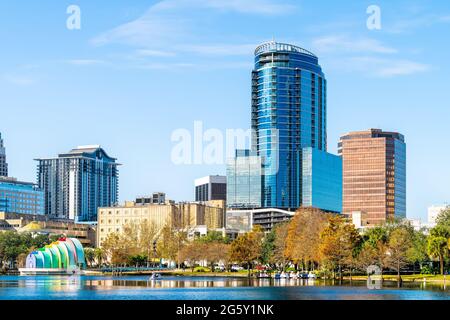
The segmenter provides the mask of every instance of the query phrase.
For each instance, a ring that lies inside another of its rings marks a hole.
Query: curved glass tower
[[[296,209],[303,203],[302,196],[302,148],[310,148],[326,151],[327,147],[326,124],[326,79],[315,55],[302,48],[288,44],[273,42],[268,42],[258,47],[255,52],[255,67],[252,73],[252,127],[254,134],[252,150],[263,160],[262,207],[268,208],[272,207],[290,209]]]

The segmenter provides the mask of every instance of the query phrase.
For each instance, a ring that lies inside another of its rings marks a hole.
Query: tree
[[[388,230],[386,226],[377,226],[367,230],[363,238],[364,243],[362,248],[363,258],[359,260],[360,265],[363,260],[365,263],[376,264],[380,268],[381,272],[381,280],[383,280],[382,274],[384,270],[387,266],[387,254]],[[363,253],[366,249],[368,253]]]
[[[204,256],[205,258],[209,263],[211,267],[211,271],[213,271],[216,269],[214,267],[216,263],[227,260],[228,253],[229,251],[230,245],[224,243],[218,242],[212,242],[206,244],[205,252]]]
[[[327,224],[329,214],[314,208],[300,208],[295,215],[289,224],[288,232],[286,242],[285,256],[290,260],[297,265],[300,263],[308,269],[310,264],[319,263],[320,261],[319,247],[320,241],[320,235]]]
[[[13,268],[15,267],[18,257],[22,254],[28,253],[30,247],[32,246],[31,239],[32,238],[30,234],[20,234],[14,231],[9,231],[0,233],[0,257],[2,264],[6,263]]]
[[[387,246],[387,266],[396,271],[397,271],[398,286],[402,285],[401,284],[401,277],[400,272],[403,267],[407,265],[409,261],[408,256],[408,252],[412,247],[412,240],[411,233],[404,227],[399,227],[392,231],[389,236],[389,240]]]
[[[138,260],[145,256],[147,261],[155,239],[157,234],[157,230],[155,226],[152,222],[143,221],[139,222],[132,221],[132,222],[125,224],[120,232],[111,233],[103,243],[102,247],[104,251],[95,251],[95,258],[100,266],[103,261],[109,259],[114,264],[125,264],[133,260],[134,265],[137,257],[139,257]],[[129,258],[134,257],[133,259]]]
[[[265,235],[264,240],[263,238],[261,257],[260,259],[262,264],[268,264],[272,262],[273,260],[274,253],[275,247],[276,233],[274,228],[272,231]]]
[[[178,268],[180,264],[179,253],[187,241],[187,233],[181,230],[174,230],[169,223],[162,230],[159,237],[157,244],[157,251],[160,257],[168,259],[176,262]]]
[[[438,225],[445,226],[449,228],[450,228],[450,206],[447,206],[446,209],[442,210],[438,215],[436,219],[436,224]]]
[[[105,252],[102,248],[95,248],[94,251],[94,256],[98,266],[101,266],[103,262],[103,261],[107,259]]]
[[[448,228],[439,224],[436,227],[430,230],[430,235],[428,239],[428,254],[433,258],[438,258],[440,266],[440,272],[442,276],[444,273],[444,264],[445,260],[448,255],[449,251],[449,246],[448,244],[450,236],[450,233]]]
[[[270,262],[277,265],[281,265],[282,269],[284,270],[288,262],[288,258],[286,254],[287,239],[289,227],[289,223],[280,223],[274,227],[274,231],[275,238],[273,244],[273,253],[271,257]]]
[[[424,232],[424,230],[416,231],[413,230],[412,239],[412,244],[411,248],[407,252],[408,259],[410,262],[415,264],[418,263],[421,270],[424,263],[428,260],[427,249],[427,237]]]
[[[204,254],[207,244],[200,242],[192,242],[181,249],[179,253],[179,260],[183,262],[187,262],[191,268],[191,271],[194,272],[195,265],[196,263],[204,258]]]
[[[147,266],[149,265],[149,261],[152,254],[153,248],[153,244],[156,239],[158,232],[156,225],[150,221],[142,221],[137,228],[138,234],[138,251],[140,256],[147,256]]]
[[[342,280],[342,269],[344,265],[349,265],[353,266],[354,250],[359,240],[359,234],[352,224],[347,223],[341,216],[336,215],[328,216],[328,226],[321,232],[320,239],[319,250],[323,263],[330,265],[333,271],[334,272],[337,267],[339,275],[339,279]]]
[[[230,260],[247,265],[248,273],[249,278],[251,274],[251,269],[254,262],[261,257],[263,232],[260,227],[256,226],[252,231],[246,234],[240,236],[232,242],[230,249]]]
[[[102,247],[106,255],[110,261],[114,265],[118,265],[127,263],[129,256],[133,254],[129,250],[132,245],[133,244],[125,242],[120,233],[115,232],[109,234],[103,243]]]
[[[89,267],[92,267],[92,265],[95,260],[95,252],[93,248],[84,248],[84,253],[86,262]]]
[[[148,260],[148,259],[147,255],[141,254],[136,254],[138,255],[133,255],[128,257],[128,263],[131,265],[138,267],[144,265]]]
[[[206,235],[197,239],[199,242],[206,243],[218,242],[227,244],[230,243],[230,238],[226,236],[223,236],[222,232],[216,231],[208,231]]]

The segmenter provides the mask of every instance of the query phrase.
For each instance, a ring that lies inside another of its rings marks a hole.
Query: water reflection
[[[0,276],[0,299],[257,299],[359,299],[450,299],[449,287],[444,288],[443,284],[405,282],[402,289],[397,289],[397,283],[385,281],[381,290],[371,290],[367,288],[365,281],[344,282],[340,287],[337,282],[309,279],[258,279],[219,277],[184,277],[164,276],[158,280],[152,280],[147,276],[104,277],[100,276],[23,276]]]

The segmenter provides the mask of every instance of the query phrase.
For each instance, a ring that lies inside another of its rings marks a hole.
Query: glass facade
[[[394,142],[394,180],[395,184],[394,189],[394,199],[395,205],[394,214],[398,217],[402,218],[406,218],[406,145],[403,141],[395,139]]]
[[[31,214],[44,215],[44,192],[36,187],[38,186],[31,183],[21,182],[13,178],[0,178],[0,212],[24,214]]]
[[[262,201],[262,184],[263,180],[262,173],[262,167],[261,158],[251,153],[250,150],[237,150],[235,158],[229,160],[227,164],[227,206],[231,208],[257,208],[261,207]]]
[[[365,131],[349,133],[341,137],[339,145],[339,152],[342,156],[343,162],[343,213],[362,212],[366,215],[368,224],[373,225],[382,224],[395,217],[406,217],[406,146],[403,135],[395,132],[385,132],[379,129],[372,129]]]
[[[199,202],[203,201],[220,200],[226,200],[226,192],[227,194],[226,185],[226,176],[221,176],[215,175],[217,176],[209,176],[198,179],[195,182],[195,201]]]
[[[301,150],[306,147],[310,147],[320,150],[326,151],[327,147],[326,124],[326,80],[315,55],[301,48],[287,44],[269,42],[257,48],[255,52],[255,68],[252,74],[252,128],[254,135],[252,148],[263,161],[263,173],[264,179],[262,188],[263,198],[262,207],[290,208],[297,209],[302,203]]]
[[[302,192],[303,206],[318,208],[327,211],[339,213],[342,211],[342,158],[314,148],[304,148],[302,152]]]
[[[118,202],[118,172],[116,159],[109,157],[103,149],[98,146],[83,146],[75,149],[65,154],[60,154],[58,158],[50,159],[38,159],[38,183],[40,188],[44,191],[45,199],[45,213],[51,217],[58,218],[69,219],[84,222],[97,220],[97,209],[100,207],[106,207],[114,205]]]
[[[1,176],[7,177],[8,175],[8,166],[6,160],[6,154],[1,133],[0,134],[0,177],[3,177]]]

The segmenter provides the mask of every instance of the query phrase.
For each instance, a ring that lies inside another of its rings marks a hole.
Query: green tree
[[[23,234],[20,234],[14,231],[8,231],[0,233],[0,257],[2,264],[7,263],[13,268],[15,268],[18,257],[22,254],[28,253],[31,243],[25,239],[29,236]],[[30,236],[28,240],[31,238]]]
[[[412,238],[412,247],[408,250],[407,255],[409,261],[414,264],[418,263],[421,269],[423,268],[423,264],[428,261],[427,246],[427,237],[424,232],[424,230],[418,231],[413,231]]]
[[[260,259],[262,264],[269,264],[273,262],[274,252],[275,248],[276,234],[276,232],[274,228],[273,230],[265,235],[263,240],[262,247],[261,257]]]
[[[216,231],[208,231],[206,235],[197,239],[200,242],[205,243],[209,243],[216,242],[228,244],[231,242],[229,237],[225,236],[223,236],[222,232]]]
[[[128,257],[128,263],[133,266],[139,267],[145,265],[148,259],[146,255],[142,254],[137,254]]]
[[[363,236],[363,240],[364,242],[362,250],[362,259],[359,259],[359,265],[364,264],[371,263],[368,265],[374,264],[378,265],[381,271],[381,279],[383,280],[382,274],[384,270],[387,266],[387,254],[388,232],[388,228],[385,226],[376,226],[376,227],[368,229]]]
[[[450,228],[450,206],[447,206],[446,209],[442,210],[438,215],[436,219],[436,224]]]
[[[103,263],[107,258],[105,252],[102,248],[96,248],[94,249],[94,253],[95,261],[96,261],[98,266],[101,266]]]
[[[433,258],[438,258],[440,266],[440,272],[442,276],[444,273],[444,266],[445,260],[448,256],[449,250],[449,243],[450,233],[448,228],[442,225],[438,224],[436,227],[430,230],[430,234],[428,240],[428,254]]]
[[[95,259],[95,252],[93,248],[84,248],[84,254],[86,262],[89,267],[92,267],[92,265]]]
[[[396,271],[397,273],[397,281],[399,287],[401,284],[401,276],[400,272],[402,268],[406,266],[409,262],[408,253],[411,249],[413,247],[411,231],[404,227],[399,227],[390,232],[389,239],[387,245],[387,266]]]

